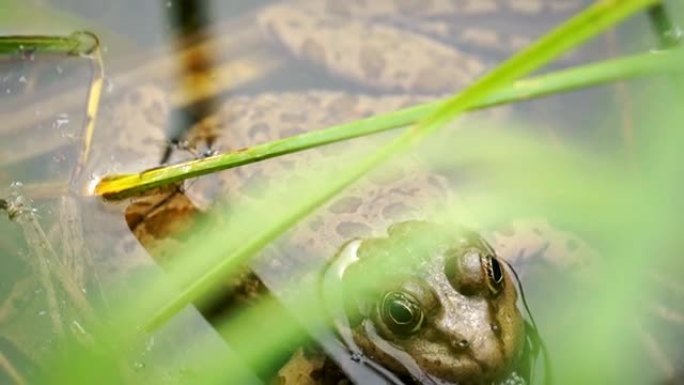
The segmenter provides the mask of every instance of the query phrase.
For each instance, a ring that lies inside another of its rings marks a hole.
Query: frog
[[[274,250],[268,250],[251,265],[251,271],[243,269],[237,280],[228,284],[240,304],[252,302],[272,287],[283,287],[301,279],[302,271],[318,276],[344,254],[339,249],[351,239],[364,240],[366,245],[377,244],[387,229],[390,238],[400,238],[406,228],[425,222],[431,204],[451,199],[450,189],[445,178],[421,167],[419,160],[409,157],[409,161],[383,172],[371,174],[365,181],[331,202],[283,238]],[[300,177],[296,171],[309,164],[320,162],[347,149],[343,143],[334,147],[315,150],[292,157],[272,160],[196,180],[169,193],[135,198],[125,211],[127,223],[136,237],[133,241],[142,243],[160,263],[183,244],[183,236],[176,236],[191,226],[193,218],[204,213],[202,202],[220,197],[229,203],[239,198],[257,202],[274,179],[287,178],[287,182],[296,186]],[[411,104],[413,100],[396,96],[372,97],[328,91],[312,91],[305,93],[273,93],[233,98],[225,103],[214,119],[221,123],[215,127],[229,134],[217,138],[218,145],[238,149],[259,141],[273,140],[301,132],[338,123],[344,119],[365,117]],[[509,369],[521,359],[523,346],[529,346],[529,334],[534,332],[523,320],[516,299],[519,294],[511,272],[488,244],[472,232],[466,232],[482,251],[491,278],[496,275],[495,281],[503,282],[500,312],[507,315],[506,327],[497,326],[507,343],[503,354],[489,352],[482,355],[483,365],[497,369],[483,373],[468,369],[446,372],[430,362],[419,365],[395,361],[402,354],[378,355],[374,340],[346,340],[359,348],[356,354],[366,356],[380,367],[390,367],[406,380],[422,377],[416,367],[426,371],[422,378],[438,379],[444,383],[468,381],[473,383],[490,382],[496,378],[519,373]],[[93,152],[107,158],[107,166],[123,172],[131,152],[129,141],[133,133],[152,132],[150,139],[141,141],[141,149],[162,147],[163,130],[160,126],[157,111],[168,111],[166,94],[156,86],[143,86],[122,97],[110,112],[105,109],[103,120],[116,122],[116,130],[107,131],[116,138],[104,141],[112,154],[101,148]],[[301,383],[302,379],[292,380],[292,369],[308,365],[310,372],[301,375],[313,378],[345,377],[321,351],[308,349],[306,354],[297,349],[292,360],[279,371],[274,380],[283,383]],[[492,298],[472,300],[483,315],[497,302]],[[371,150],[378,146],[377,139],[360,140],[355,146]],[[491,331],[492,327],[481,314],[476,327]],[[309,106],[310,112],[294,113],[292,107],[299,105]],[[437,283],[428,279],[438,292],[443,291]],[[155,152],[149,151],[150,163],[154,164]],[[444,258],[437,258],[436,265],[445,265]],[[504,232],[496,241],[509,240]],[[128,149],[119,153],[115,148],[119,146]],[[130,116],[129,122],[115,117]],[[480,347],[471,350],[480,355]],[[355,334],[362,335],[363,331],[357,328]],[[134,167],[144,164],[140,159]]]

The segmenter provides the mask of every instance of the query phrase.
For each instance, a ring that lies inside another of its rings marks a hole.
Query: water
[[[384,92],[330,74],[316,65],[298,60],[258,31],[250,16],[267,1],[199,2],[155,2],[56,0],[21,4],[24,9],[47,6],[51,18],[26,18],[15,24],[8,24],[7,33],[49,33],[68,34],[77,30],[87,29],[100,36],[105,64],[106,82],[101,108],[103,118],[97,125],[93,172],[97,176],[113,171],[133,171],[155,166],[162,160],[168,140],[182,140],[185,128],[218,109],[225,100],[242,95],[320,88],[367,93],[378,95]],[[65,246],[59,228],[61,212],[58,199],[65,191],[81,145],[79,131],[85,121],[84,108],[90,72],[89,62],[83,59],[31,53],[0,63],[0,112],[4,120],[0,132],[0,189],[16,180],[24,183],[20,193],[32,202],[38,222],[49,236],[49,245],[60,252]],[[569,143],[581,143],[591,150],[608,143],[615,147],[625,146],[621,122],[625,96],[611,87],[597,91],[554,97],[547,103],[528,102],[522,109],[527,131],[535,132],[547,144],[562,150]],[[0,299],[13,299],[19,304],[6,319],[0,318],[0,333],[20,341],[23,349],[30,350],[43,346],[39,339],[48,339],[51,330],[44,290],[36,281],[27,257],[32,255],[31,245],[16,223],[4,219],[0,221],[0,251],[11,257],[0,260]],[[87,236],[81,235],[83,246],[91,251],[99,280],[106,282],[122,279],[133,271],[153,269],[151,260],[130,233],[123,219],[122,205],[107,208],[87,197],[79,202]],[[147,145],[142,152],[115,149],[105,156],[110,135],[117,127],[105,113],[131,87],[149,82],[160,85],[171,97],[174,118],[165,125],[165,135],[140,140]],[[563,357],[564,332],[573,328],[571,317],[562,322],[552,312],[572,315],[578,297],[593,295],[569,284],[569,289],[558,283],[564,274],[533,270],[528,275],[534,277],[527,286],[533,312],[538,312],[541,334],[547,333],[553,354]],[[602,40],[612,51],[624,49],[622,41],[630,41],[629,52],[651,47],[644,31],[648,28],[643,17],[628,23],[627,36],[638,36],[611,43],[610,36]],[[255,74],[237,75],[237,67],[212,72],[204,86],[188,87],[182,78],[192,71],[236,64],[245,63]],[[194,41],[180,42],[176,38],[185,34],[213,42],[220,48],[206,50],[192,60],[180,58],[183,50],[193,46]],[[21,295],[25,287],[37,287],[41,295]],[[193,158],[192,154],[175,151],[172,158]],[[467,170],[455,170],[459,183]],[[598,117],[590,108],[597,106],[605,118]],[[560,296],[560,301],[548,297],[550,292]],[[194,325],[205,332],[207,325]],[[600,123],[606,129],[594,129]],[[33,329],[42,331],[31,336]],[[16,320],[29,319],[26,324]]]

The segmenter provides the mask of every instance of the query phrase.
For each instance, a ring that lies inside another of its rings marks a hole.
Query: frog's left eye
[[[389,291],[383,298],[381,305],[381,314],[384,322],[392,332],[400,336],[409,336],[419,331],[422,326],[424,319],[424,314],[417,299],[408,293],[397,291]]]
[[[496,257],[490,256],[485,256],[482,260],[483,265],[487,279],[486,279],[488,288],[492,294],[498,294],[502,287],[504,282],[504,276],[502,268],[500,263]]]

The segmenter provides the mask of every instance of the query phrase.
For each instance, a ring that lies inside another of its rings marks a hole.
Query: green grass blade
[[[93,33],[77,31],[68,36],[30,36],[26,35],[6,36],[0,36],[0,55],[28,53],[49,54],[82,55],[87,55],[93,52],[98,45],[97,39]]]

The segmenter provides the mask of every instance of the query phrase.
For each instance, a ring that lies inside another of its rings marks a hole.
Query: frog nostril
[[[458,351],[462,351],[466,350],[469,346],[469,342],[466,339],[462,338],[453,338],[451,342],[452,347],[458,350]]]
[[[499,324],[495,322],[490,325],[491,329],[494,333],[495,335],[499,336],[501,333],[501,328]]]

